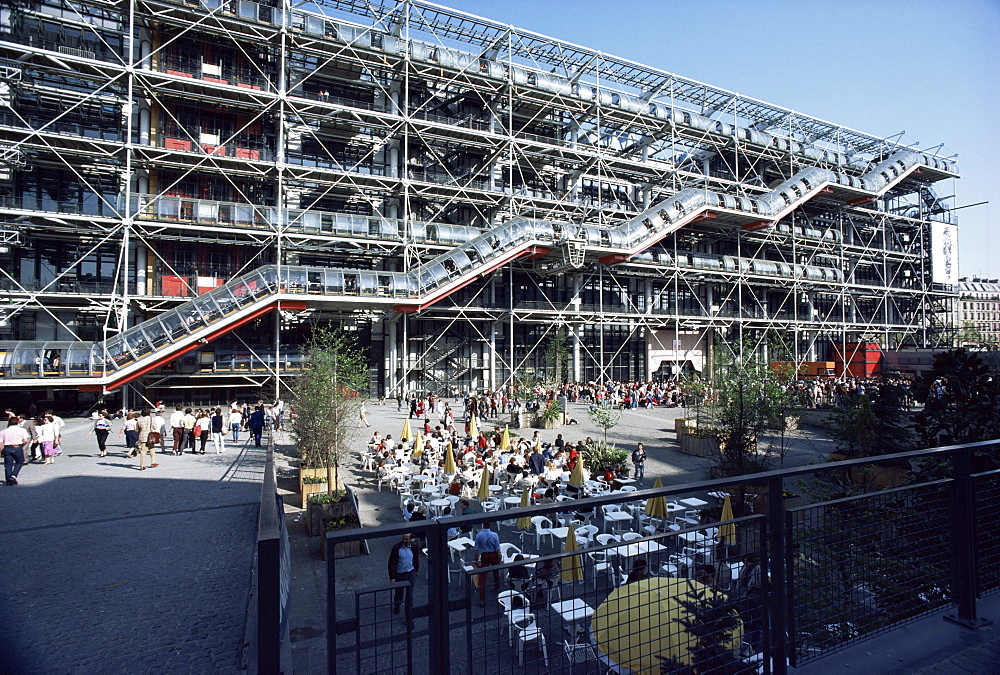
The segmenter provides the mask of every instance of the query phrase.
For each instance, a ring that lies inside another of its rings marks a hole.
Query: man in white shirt
[[[170,414],[169,423],[172,432],[173,444],[172,450],[174,454],[179,454],[183,432],[183,419],[184,415],[182,406],[177,406],[174,412]]]
[[[17,485],[17,477],[24,462],[24,448],[30,440],[30,434],[19,425],[19,420],[17,416],[9,416],[7,428],[0,431],[0,442],[4,463],[6,483],[8,486]]]

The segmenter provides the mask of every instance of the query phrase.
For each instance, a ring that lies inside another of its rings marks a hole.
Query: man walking
[[[261,440],[265,422],[265,416],[262,404],[258,405],[256,409],[250,415],[247,424],[250,432],[254,440],[255,447],[261,447]]]
[[[646,455],[643,444],[641,442],[637,444],[637,448],[633,452],[631,458],[635,469],[634,476],[637,481],[641,484],[644,478],[644,467],[646,459]]]
[[[136,449],[139,455],[140,461],[140,470],[146,470],[146,453],[149,453],[150,465],[150,469],[159,466],[155,461],[155,444],[149,441],[149,434],[153,431],[153,419],[150,415],[149,409],[142,409],[137,422],[138,439],[136,445]]]
[[[488,522],[483,525],[483,529],[476,535],[474,542],[474,548],[476,552],[476,567],[485,567],[501,564],[500,552],[500,543],[498,535],[492,531],[492,523]],[[477,583],[479,588],[480,606],[485,606],[485,595],[486,573],[477,575]],[[499,570],[494,569],[493,574],[495,590],[500,592],[500,577]]]
[[[399,614],[404,592],[406,597],[406,617],[408,622],[412,622],[411,612],[413,601],[413,591],[419,569],[419,558],[420,550],[412,541],[411,533],[403,533],[401,539],[391,549],[388,561],[388,573],[391,582],[405,582],[409,585],[405,587],[397,587],[394,592],[393,613]]]
[[[30,440],[30,434],[18,425],[19,421],[18,416],[8,416],[8,426],[0,432],[0,443],[3,447],[2,453],[5,471],[6,484],[10,486],[18,484],[17,476],[25,462],[24,450],[25,446]]]
[[[184,415],[182,406],[178,405],[173,413],[170,414],[169,423],[171,430],[173,443],[172,450],[175,455],[179,454],[182,446],[181,444],[183,432],[183,426],[182,422]]]

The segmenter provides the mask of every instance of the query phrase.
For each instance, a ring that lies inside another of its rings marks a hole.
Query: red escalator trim
[[[632,257],[627,254],[610,254],[597,259],[600,264],[608,266],[617,264],[628,260]]]
[[[188,346],[155,359],[146,366],[117,380],[112,379],[102,390],[111,391],[135,379],[164,364],[169,362],[198,347],[203,344],[200,339]],[[218,331],[210,331],[207,335],[203,335],[201,339],[207,342],[223,335],[262,316],[272,310],[277,308],[278,301],[273,301],[239,320],[221,327]],[[306,303],[302,301],[281,301],[281,309],[300,310],[306,309]],[[78,390],[85,391],[83,387],[87,387],[89,391],[94,391],[94,385],[82,385]]]
[[[766,228],[773,225],[773,221],[765,220],[757,221],[743,225],[741,229],[745,231],[751,232]]]
[[[861,205],[875,201],[878,198],[874,196],[865,196],[846,202],[852,206],[857,206]]]

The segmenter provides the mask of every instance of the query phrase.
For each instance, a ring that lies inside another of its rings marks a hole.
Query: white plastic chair
[[[608,556],[607,551],[591,551],[586,554],[591,560],[593,564],[594,574],[593,578],[594,588],[596,589],[598,585],[598,578],[601,573],[607,573],[611,578],[613,584],[616,570]]]
[[[621,541],[626,542],[643,538],[640,533],[632,532],[626,532],[621,535]]]
[[[549,664],[547,652],[547,646],[544,634],[537,626],[534,615],[527,615],[531,617],[529,622],[526,617],[513,624],[517,629],[517,648],[520,667],[524,665],[524,653],[527,643],[537,641],[543,654],[545,666]]]
[[[544,516],[534,516],[530,518],[535,530],[536,543],[535,541],[536,550],[540,548],[540,541],[543,536],[548,536],[551,544],[554,542],[554,537],[551,531],[552,529],[552,524],[550,520]]]
[[[600,531],[598,527],[588,524],[576,528],[575,531],[578,542],[581,547],[588,547],[590,544],[590,540]]]
[[[508,563],[512,562],[515,555],[521,553],[520,549],[515,544],[509,543],[501,543],[500,545],[499,552],[503,563]]]
[[[612,543],[620,542],[620,537],[615,534],[599,534],[596,536],[596,540],[599,545],[606,546]]]

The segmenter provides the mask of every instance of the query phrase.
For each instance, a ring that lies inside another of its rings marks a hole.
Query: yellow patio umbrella
[[[561,562],[561,570],[560,574],[563,581],[570,582],[583,580],[583,574],[582,563],[579,555],[571,555],[563,558]],[[570,524],[567,534],[563,550],[564,553],[569,553],[578,550],[577,542],[574,528]]]
[[[457,470],[453,452],[450,442],[447,446],[446,450],[444,466],[444,474],[456,474]]]
[[[582,487],[585,481],[584,479],[583,466],[583,459],[582,455],[578,455],[574,466],[570,476],[569,483],[578,487]]]
[[[535,448],[536,450],[541,451],[542,447],[542,442],[540,436],[536,441]]]
[[[475,437],[479,435],[479,432],[476,420],[476,416],[472,415],[470,419],[470,432],[469,432],[472,437]]]
[[[716,592],[697,581],[670,577],[651,577],[616,588],[594,614],[591,625],[592,636],[602,654],[616,665],[647,675],[659,674],[661,666],[660,656],[687,665],[692,665],[692,651],[696,649],[698,637],[680,621],[696,621],[687,606],[714,596]],[[739,645],[744,631],[733,610],[734,626],[720,641],[734,651]]]
[[[645,506],[645,512],[648,516],[661,518],[666,516],[666,501],[663,495],[647,499]],[[662,481],[658,476],[653,485],[654,489],[662,487]]]
[[[734,523],[727,523],[720,526],[718,533],[720,541],[732,543],[736,543],[736,527]],[[720,520],[725,521],[732,520],[734,517],[730,495],[727,494],[723,504]]]
[[[489,468],[484,466],[477,494],[477,498],[481,501],[488,499],[490,495],[489,487],[490,475]]]
[[[516,529],[526,532],[530,530],[532,526],[530,516],[526,515],[517,519],[516,524]],[[521,501],[519,507],[524,508],[530,506],[530,497],[531,487],[525,487],[522,492]]]
[[[400,441],[408,441],[411,437],[411,430],[409,421],[408,417],[404,422],[403,428],[400,437]]]
[[[510,450],[510,441],[509,426],[505,426],[504,430],[501,436],[499,448],[503,450]]]
[[[423,440],[421,434],[418,430],[415,437],[413,446],[413,450],[410,456],[417,457],[422,456],[423,450]]]

